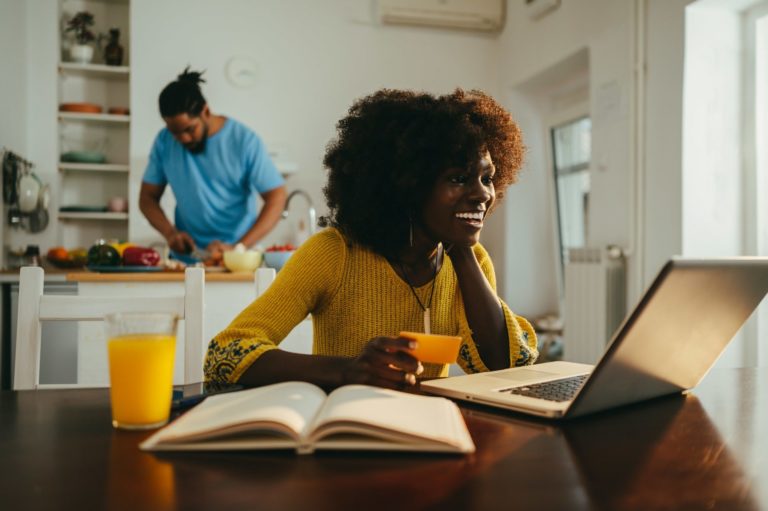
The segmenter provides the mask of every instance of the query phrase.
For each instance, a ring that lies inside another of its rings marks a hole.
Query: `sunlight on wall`
[[[686,40],[683,117],[683,256],[724,256],[740,254],[742,250],[740,201],[741,197],[741,124],[739,103],[741,90],[740,41],[739,19],[737,14],[720,8],[693,6],[686,11]]]
[[[735,3],[713,1],[697,2],[686,9],[686,32],[683,125],[683,254],[692,257],[705,257],[747,255],[768,255],[766,186],[768,153],[763,142],[768,131],[766,105],[768,42],[767,27],[768,1]],[[768,330],[768,304],[764,303],[740,332],[718,363],[718,367],[768,366],[768,351],[757,342]]]
[[[756,66],[755,73],[755,141],[766,141],[768,136],[768,1],[763,6],[762,16],[755,23],[755,54],[754,61]],[[755,167],[756,181],[755,191],[758,198],[768,198],[768,145],[764,143],[756,143],[756,163]],[[768,255],[768,199],[757,202],[757,249],[759,255]],[[763,303],[758,312],[758,332],[768,332],[768,305]],[[762,347],[757,354],[758,365],[762,367],[768,367],[768,349]]]

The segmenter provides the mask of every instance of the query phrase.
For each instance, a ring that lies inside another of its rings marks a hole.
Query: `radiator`
[[[564,338],[564,349],[563,358],[569,361],[593,364],[599,359],[616,329],[624,319],[625,309],[626,264],[621,250],[615,247],[605,248],[576,248],[568,250],[568,260],[565,267],[565,294],[563,334]]]

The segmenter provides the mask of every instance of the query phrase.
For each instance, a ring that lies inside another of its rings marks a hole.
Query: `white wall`
[[[589,98],[592,121],[592,172],[588,243],[595,246],[618,245],[628,250],[629,279],[628,304],[633,304],[665,260],[681,251],[681,146],[684,9],[689,0],[652,0],[642,1],[586,0],[562,3],[559,9],[539,20],[528,19],[522,2],[508,2],[508,21],[502,37],[502,87],[511,112],[526,112],[543,100],[532,96],[530,87],[549,75],[568,80],[567,69],[576,53],[583,48],[588,52]],[[529,144],[529,161],[523,181],[509,196],[506,214],[507,232],[515,232],[524,217],[530,223],[524,228],[528,235],[526,244],[508,241],[504,262],[496,264],[506,285],[505,293],[512,293],[513,286],[523,284],[531,309],[521,311],[540,315],[558,307],[551,290],[556,287],[556,256],[551,242],[555,225],[547,195],[552,182],[544,177],[549,171],[545,132],[533,133],[547,128],[534,118],[523,122]]]
[[[3,51],[0,57],[0,65],[4,71],[0,73],[0,110],[1,114],[0,129],[0,152],[4,149],[12,151],[21,156],[29,159],[27,148],[27,110],[26,105],[27,97],[26,86],[27,60],[24,52],[25,44],[27,18],[24,4],[16,0],[0,0],[0,49],[16,48],[22,51]],[[4,215],[0,215],[0,240],[4,237],[8,228]],[[4,254],[0,247],[0,267],[5,263]]]
[[[726,256],[742,253],[743,247],[741,223],[742,186],[741,113],[739,107],[742,88],[741,77],[741,43],[740,18],[738,14],[715,6],[694,6],[688,11],[687,53],[685,63],[683,165],[683,253],[697,256]]]
[[[414,27],[382,26],[373,16],[376,0],[260,0],[223,0],[215,3],[203,0],[131,0],[131,66],[131,238],[156,237],[135,208],[138,189],[151,142],[162,125],[157,109],[157,94],[188,64],[207,71],[205,91],[214,112],[232,115],[254,128],[283,160],[297,164],[299,171],[287,181],[289,189],[305,188],[323,213],[321,156],[334,133],[334,125],[354,99],[385,86],[447,92],[457,86],[483,88],[505,103],[523,126],[529,155],[519,183],[510,189],[505,204],[491,220],[483,238],[495,259],[502,297],[518,312],[532,316],[558,311],[557,258],[546,140],[541,114],[558,108],[531,93],[531,85],[553,70],[562,69],[577,53],[586,51],[590,113],[593,119],[593,160],[595,164],[590,222],[590,243],[621,245],[630,250],[630,305],[664,260],[681,251],[681,172],[683,13],[688,0],[564,0],[559,9],[537,21],[528,19],[521,2],[508,2],[506,25],[501,35]],[[3,73],[3,112],[10,108],[27,128],[17,131],[5,116],[0,123],[0,133],[27,149],[27,156],[40,164],[39,171],[55,182],[56,92],[56,2],[49,0],[0,0],[2,36],[21,49],[0,54],[4,70],[28,63],[24,83]],[[249,57],[257,63],[258,79],[253,89],[239,89],[228,83],[223,74],[227,60],[235,55]],[[45,248],[56,242],[56,222],[34,241]],[[9,22],[7,14],[27,17],[25,25]],[[271,238],[283,240],[290,235],[284,225]],[[23,243],[24,236],[15,234],[14,243]],[[644,68],[634,62],[644,56]]]
[[[538,20],[528,19],[523,2],[508,2],[507,24],[502,37],[502,96],[513,113],[522,113],[520,120],[529,147],[528,162],[520,182],[509,194],[504,213],[508,232],[522,234],[524,242],[509,236],[504,260],[496,262],[506,294],[516,294],[514,288],[523,288],[525,297],[520,312],[535,315],[558,312],[557,280],[559,276],[551,172],[545,119],[559,116],[558,110],[571,108],[552,100],[558,90],[584,73],[588,74],[588,92],[593,129],[592,140],[593,169],[589,224],[589,243],[594,245],[617,244],[627,248],[631,247],[632,190],[629,127],[632,79],[632,3],[606,0],[563,2],[559,9]]]
[[[324,210],[321,189],[324,179],[321,161],[325,147],[334,134],[336,121],[343,116],[353,100],[382,87],[415,88],[441,93],[460,87],[484,89],[496,95],[498,87],[499,34],[381,25],[374,17],[376,0],[276,1],[223,0],[219,2],[172,0],[163,1],[132,0],[129,56],[131,65],[131,170],[129,196],[132,204],[130,238],[140,241],[158,238],[136,208],[138,190],[151,143],[162,123],[157,110],[157,97],[163,86],[175,77],[187,64],[207,70],[204,91],[214,111],[235,117],[255,129],[281,160],[298,166],[298,173],[289,178],[288,189],[303,188],[311,194],[321,214]],[[58,59],[58,5],[54,0],[0,0],[2,36],[14,50],[0,53],[2,69],[21,69],[19,74],[2,73],[2,111],[11,113],[0,120],[0,143],[20,147],[25,156],[36,163],[39,176],[56,188],[61,181],[57,171],[56,66]],[[252,89],[237,89],[224,78],[225,65],[231,56],[248,56],[258,65],[258,81]],[[5,234],[4,243],[14,247],[34,243],[44,249],[62,242],[62,227],[52,215],[50,228],[34,236],[19,230]],[[290,224],[295,218],[282,223],[266,243],[290,240]],[[58,209],[57,195],[54,191],[51,212]],[[303,204],[296,202],[297,213],[303,213]]]
[[[638,129],[643,130],[642,166],[638,171],[643,197],[643,201],[638,212],[640,229],[638,235],[644,249],[637,262],[636,275],[643,287],[649,284],[663,264],[672,256],[682,254],[682,130],[683,116],[682,112],[685,30],[685,9],[690,0],[647,0],[645,45],[645,80],[643,102],[644,121]]]
[[[4,149],[13,151],[20,155],[25,156],[27,151],[26,142],[26,112],[25,108],[26,96],[25,86],[26,60],[23,52],[17,51],[0,58],[0,63],[4,69],[13,71],[0,73],[0,111],[5,118],[0,124],[0,152]],[[26,15],[23,4],[10,0],[0,0],[0,48],[11,48],[19,46],[19,42],[24,40],[25,35],[24,26],[26,22]],[[0,240],[4,237],[7,226],[4,218],[0,218]],[[5,264],[4,253],[0,245],[0,268]]]
[[[55,189],[58,179],[56,145],[56,52],[58,48],[56,40],[58,31],[56,3],[49,0],[0,0],[0,27],[2,42],[0,56],[0,92],[0,116],[0,145],[7,145],[35,164],[34,172],[45,182],[51,184]],[[8,229],[3,215],[1,232],[4,243],[15,248],[37,243],[43,250],[56,243],[56,228],[50,227],[39,234],[30,234],[25,231]],[[52,211],[57,207],[54,199]]]
[[[768,2],[745,0],[738,2],[710,0],[693,5],[686,11],[686,49],[684,95],[684,121],[682,185],[683,195],[683,254],[697,257],[766,254],[759,242],[760,210],[765,207],[765,193],[760,194],[756,150],[764,145],[753,125],[761,111],[755,97],[761,83],[753,84],[752,80],[761,67],[748,60],[757,58],[752,43],[754,29],[739,10],[759,3],[764,16],[768,11]],[[720,367],[765,365],[768,352],[760,341],[768,316],[768,302],[764,302],[717,363]]]
[[[21,155],[25,155],[27,150],[26,124],[27,126],[26,105],[27,96],[25,87],[26,83],[27,61],[24,54],[26,32],[25,27],[27,19],[24,3],[17,0],[0,0],[0,48],[4,48],[1,60],[3,70],[0,74],[0,110],[2,117],[0,124],[0,146],[11,150]]]
[[[132,0],[132,47],[131,204],[135,203],[150,145],[162,123],[157,110],[158,92],[189,64],[195,69],[206,69],[204,91],[213,111],[237,118],[258,132],[271,150],[279,150],[281,160],[296,163],[299,172],[288,179],[288,189],[303,188],[310,193],[320,213],[324,212],[322,159],[326,145],[335,134],[335,122],[344,115],[353,100],[383,87],[414,88],[443,94],[457,87],[484,89],[495,95],[498,91],[499,35],[471,32],[381,25],[373,15],[376,3],[372,0],[289,0],[226,0],[215,2],[200,0]],[[247,56],[257,64],[258,80],[253,89],[238,89],[225,79],[225,65],[232,56]],[[131,239],[154,235],[141,216],[133,215],[131,225]],[[266,241],[287,241],[289,232],[283,224]],[[300,213],[304,206],[298,200],[295,206]]]

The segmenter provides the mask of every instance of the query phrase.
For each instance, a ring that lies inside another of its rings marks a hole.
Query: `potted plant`
[[[82,63],[87,63],[92,60],[94,49],[89,43],[95,39],[93,32],[88,28],[94,24],[94,16],[90,13],[86,11],[79,11],[67,23],[65,31],[74,33],[75,39],[75,43],[70,48],[70,58],[74,61]]]

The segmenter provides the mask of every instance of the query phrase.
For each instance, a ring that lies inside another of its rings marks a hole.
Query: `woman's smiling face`
[[[495,192],[492,180],[495,170],[490,154],[485,150],[476,165],[469,169],[451,168],[444,171],[438,178],[422,209],[422,227],[428,237],[436,242],[441,242],[446,245],[472,246],[478,242],[484,219],[495,199]]]

